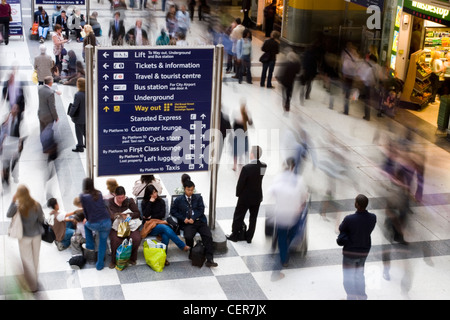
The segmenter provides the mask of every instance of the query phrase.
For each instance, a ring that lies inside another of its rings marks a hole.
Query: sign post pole
[[[87,173],[87,177],[94,179],[94,78],[93,67],[94,47],[91,45],[87,45],[85,48],[86,66],[86,130],[86,147]]]
[[[217,184],[218,167],[218,163],[220,156],[219,149],[220,151],[221,136],[218,136],[218,130],[220,130],[221,99],[222,74],[223,56],[223,45],[218,45],[215,49],[214,60],[215,58],[214,71],[214,92],[211,121],[213,130],[212,141],[210,142],[213,147],[210,157],[210,189],[209,212],[209,226],[211,230],[215,230],[216,210]]]

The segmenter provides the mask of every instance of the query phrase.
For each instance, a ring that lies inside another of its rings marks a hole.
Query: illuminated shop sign
[[[449,17],[450,12],[449,8],[444,8],[429,4],[417,1],[404,0],[403,8],[404,12],[406,12],[417,17],[435,22],[441,24],[450,25],[450,15]]]

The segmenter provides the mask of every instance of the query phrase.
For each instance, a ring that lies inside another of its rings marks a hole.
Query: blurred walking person
[[[306,50],[303,54],[301,62],[301,70],[300,81],[301,85],[300,90],[300,103],[303,107],[304,103],[304,99],[309,100],[312,88],[312,82],[317,74],[319,55],[319,48],[317,44],[315,44],[310,47],[306,49]]]
[[[356,212],[345,217],[339,227],[340,236],[343,235],[346,240],[338,244],[343,246],[343,281],[345,292],[346,290],[348,300],[367,300],[365,288],[365,283],[364,268],[365,262],[371,248],[371,234],[376,224],[376,215],[367,211],[369,200],[365,195],[359,194],[355,199],[355,204]]]
[[[277,280],[285,276],[279,271],[284,267],[288,267],[289,257],[289,252],[292,241],[297,236],[302,224],[305,220],[302,220],[302,213],[307,204],[308,192],[302,176],[293,172],[296,165],[293,157],[286,160],[285,170],[275,178],[268,192],[269,197],[275,198],[275,207],[274,211],[276,234],[278,244],[280,259],[276,266],[271,280]]]
[[[248,151],[249,146],[248,137],[248,126],[253,125],[253,121],[247,110],[246,102],[245,98],[242,98],[240,107],[239,112],[235,117],[233,125],[234,135],[233,154],[234,160],[233,171],[236,171],[238,168],[238,164],[247,163]],[[244,156],[244,160],[242,160],[242,156]]]
[[[344,114],[348,115],[349,111],[350,95],[353,85],[354,79],[357,73],[357,64],[358,56],[355,47],[349,42],[346,47],[343,51],[341,55],[341,61],[342,65],[341,70],[343,78],[344,97]]]
[[[20,134],[20,121],[19,117],[22,117],[18,111],[18,105],[15,104],[6,119],[1,126],[0,131],[0,148],[3,168],[2,173],[2,182],[4,188],[9,186],[10,182],[10,175],[14,176],[14,181],[18,183],[18,177],[17,169],[15,170],[17,164],[22,150],[23,150],[23,141]]]
[[[15,214],[19,214],[20,216],[23,228],[23,235],[21,239],[19,239],[19,250],[24,272],[25,279],[30,291],[34,292],[38,291],[38,270],[41,241],[41,235],[43,234],[44,230],[42,226],[45,218],[41,205],[31,197],[30,193],[27,187],[23,185],[19,185],[7,212],[7,217],[12,218]]]
[[[300,64],[300,60],[298,56],[295,52],[291,51],[287,55],[287,60],[283,67],[281,67],[278,73],[277,78],[278,82],[283,86],[283,105],[284,111],[288,112],[290,109],[290,103],[294,86],[296,76],[300,71],[301,66]]]

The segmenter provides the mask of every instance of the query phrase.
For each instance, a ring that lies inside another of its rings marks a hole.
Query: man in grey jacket
[[[38,93],[39,101],[38,116],[40,123],[40,130],[41,132],[51,123],[58,121],[58,116],[56,111],[55,98],[54,93],[61,94],[59,91],[52,89],[53,79],[50,75],[44,78],[44,85],[39,88]]]
[[[46,54],[46,46],[42,44],[41,44],[39,48],[40,49],[40,53],[39,55],[35,57],[34,64],[34,68],[37,72],[38,82],[39,86],[44,84],[44,78],[47,76],[52,76],[52,69],[54,65],[54,61],[50,55]]]

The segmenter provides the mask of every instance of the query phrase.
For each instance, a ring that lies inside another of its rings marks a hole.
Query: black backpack
[[[82,254],[78,255],[76,255],[71,257],[69,261],[68,261],[71,267],[71,268],[76,269],[80,269],[85,265],[86,261],[86,260]]]
[[[189,258],[191,259],[193,267],[194,266],[196,266],[200,268],[202,267],[206,259],[205,254],[205,247],[202,242],[203,241],[197,241],[195,245],[191,250]]]

